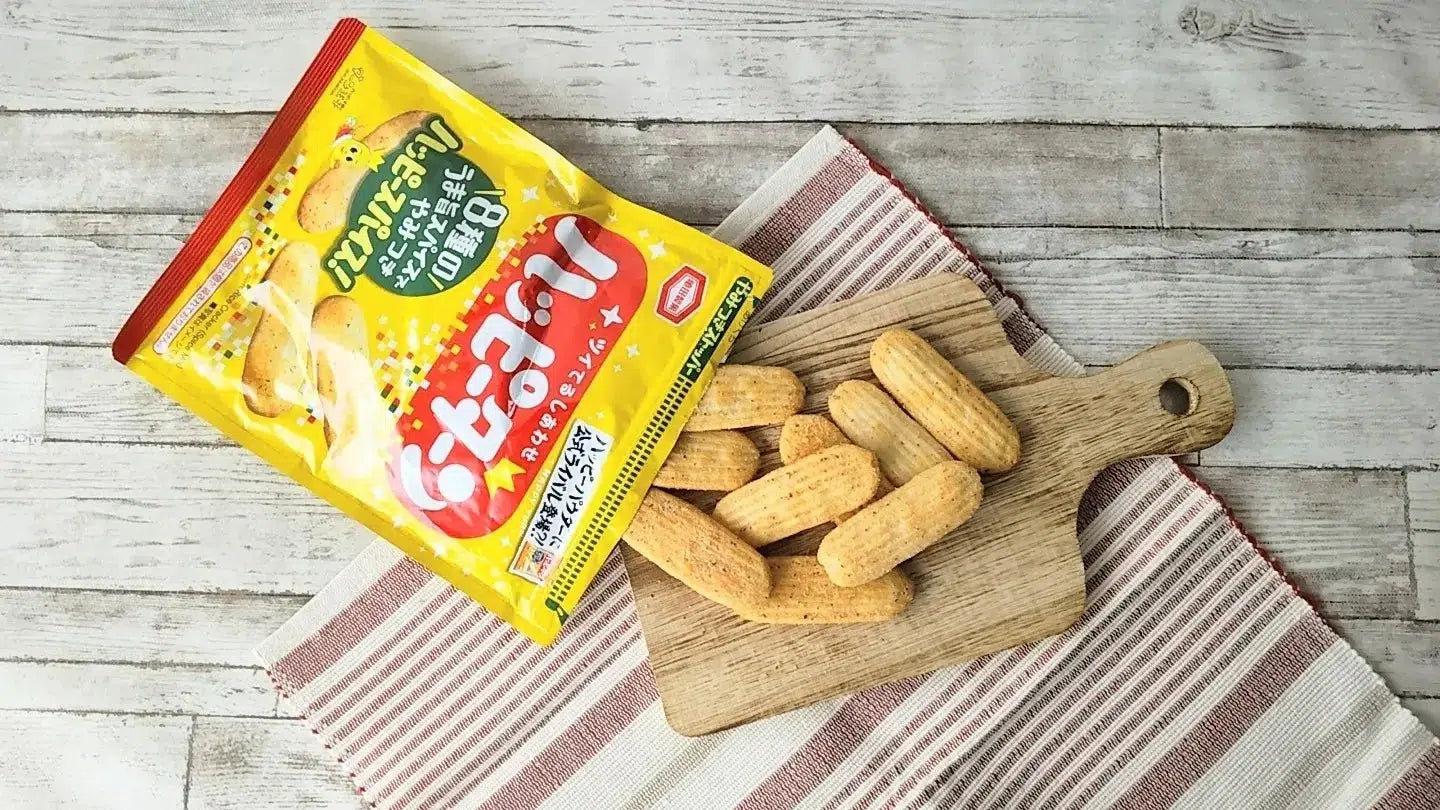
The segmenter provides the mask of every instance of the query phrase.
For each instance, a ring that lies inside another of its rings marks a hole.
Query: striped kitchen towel
[[[554,646],[542,650],[382,541],[377,541],[259,649],[289,707],[304,718],[369,803],[378,808],[929,808],[1440,808],[1440,746],[1359,657],[1264,558],[1222,503],[1172,460],[1153,459],[1119,464],[1099,477],[1083,503],[1080,526],[1089,598],[1081,622],[1063,635],[706,737],[689,740],[672,732],[662,719],[623,565],[613,556]],[[778,279],[755,316],[762,321],[935,272],[964,273],[985,290],[1017,349],[1035,365],[1058,374],[1081,370],[886,171],[827,127],[717,229],[716,235],[775,268]]]

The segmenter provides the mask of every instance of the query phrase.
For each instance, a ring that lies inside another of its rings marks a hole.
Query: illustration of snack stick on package
[[[241,444],[377,533],[540,643],[551,643],[629,521],[720,360],[771,281],[769,269],[693,229],[613,195],[556,152],[355,19],[341,20],[244,165],[126,323],[113,344],[116,359]]]

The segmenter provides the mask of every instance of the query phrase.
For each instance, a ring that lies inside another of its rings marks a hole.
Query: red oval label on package
[[[570,416],[641,303],[646,289],[646,264],[639,250],[627,239],[584,216],[568,214],[549,217],[530,231],[524,244],[503,259],[497,275],[463,317],[464,328],[449,339],[398,423],[399,447],[389,466],[392,489],[413,514],[454,538],[472,538],[491,533],[513,515],[555,443],[565,435]]]

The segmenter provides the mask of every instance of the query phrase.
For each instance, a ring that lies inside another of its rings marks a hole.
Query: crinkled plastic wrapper
[[[552,641],[622,532],[696,401],[771,278],[770,270],[702,233],[611,194],[555,151],[356,20],[343,20],[237,175],[114,341],[115,358],[229,436],[392,543],[542,644]]]

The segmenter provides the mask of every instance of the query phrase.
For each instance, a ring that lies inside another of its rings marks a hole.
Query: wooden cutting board
[[[806,412],[824,413],[829,392],[844,379],[872,379],[867,350],[878,333],[897,326],[916,330],[996,401],[1015,423],[1022,437],[1022,461],[1012,472],[987,478],[983,503],[971,521],[903,566],[916,585],[916,598],[901,616],[886,622],[856,625],[768,625],[745,622],[684,586],[629,549],[624,550],[657,686],[669,724],[682,734],[698,736],[1061,632],[1077,620],[1085,604],[1084,574],[1076,533],[1077,506],[1093,475],[1112,463],[1139,456],[1189,453],[1215,444],[1227,433],[1235,417],[1231,392],[1222,367],[1201,344],[1177,341],[1150,348],[1112,368],[1090,377],[1056,377],[1038,370],[1015,354],[983,293],[968,279],[948,273],[748,329],[738,340],[728,362],[786,366],[807,385]],[[1189,393],[1190,412],[1178,416],[1162,407],[1159,390],[1174,379]],[[826,527],[766,548],[765,553],[813,553]],[[775,466],[775,428],[752,433],[765,452],[766,470]]]

